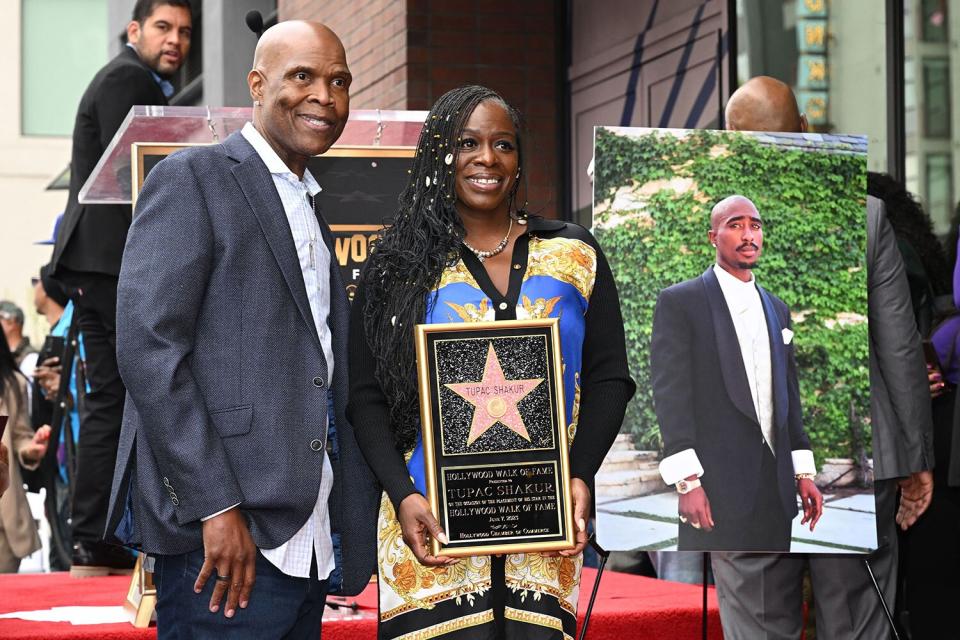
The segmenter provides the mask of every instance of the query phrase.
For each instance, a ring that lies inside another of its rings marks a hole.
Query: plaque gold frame
[[[416,325],[415,334],[426,486],[431,510],[438,522],[443,522],[435,450],[438,443],[434,440],[433,401],[439,398],[439,380],[431,380],[428,344],[428,335],[455,332],[477,334],[467,339],[511,337],[508,331],[512,329],[547,329],[549,342],[552,348],[551,366],[553,375],[551,390],[557,411],[553,418],[555,442],[559,461],[561,499],[563,506],[562,527],[564,535],[563,540],[444,547],[436,538],[431,540],[432,554],[456,557],[510,553],[543,552],[570,549],[576,545],[570,493],[570,472],[567,429],[558,318],[493,321],[486,322],[422,324]]]

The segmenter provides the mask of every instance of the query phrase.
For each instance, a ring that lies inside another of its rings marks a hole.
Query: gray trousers
[[[878,550],[869,556],[845,554],[789,554],[711,553],[724,637],[728,640],[796,640],[802,633],[802,578],[805,567],[809,566],[814,596],[818,640],[881,640],[892,636],[889,625],[864,563],[866,557],[883,592],[888,608],[893,612],[896,595],[897,541],[895,515],[897,488],[896,479],[876,482]]]

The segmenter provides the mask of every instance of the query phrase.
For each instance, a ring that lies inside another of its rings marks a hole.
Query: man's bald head
[[[716,260],[718,265],[733,276],[745,282],[752,278],[750,272],[758,263],[763,244],[763,224],[757,208],[752,201],[742,195],[732,195],[722,200],[715,205],[711,213],[711,228],[707,235],[709,240],[716,249]]]
[[[328,27],[318,22],[295,20],[291,20],[278,23],[265,31],[260,38],[256,46],[253,63],[253,69],[268,68],[276,63],[277,57],[282,57],[287,51],[301,46],[306,42],[321,41],[325,47],[331,47],[339,52],[345,58],[344,48],[338,36]]]
[[[795,96],[789,86],[773,77],[759,76],[749,80],[736,91],[728,101],[725,112],[726,128],[730,130],[745,131],[806,132],[806,118],[800,113]]]
[[[333,31],[320,23],[303,21],[280,22],[263,33],[256,49],[253,68],[248,75],[248,83],[254,104],[253,124],[285,163],[298,177],[302,177],[309,157],[325,153],[341,134],[349,116],[349,88],[352,80],[342,43]]]
[[[712,230],[716,231],[719,224],[733,212],[737,211],[750,210],[759,217],[758,209],[752,201],[744,196],[740,195],[731,195],[718,202],[711,211],[710,224]]]

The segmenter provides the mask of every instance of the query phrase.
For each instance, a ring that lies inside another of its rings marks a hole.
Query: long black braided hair
[[[523,160],[520,139],[521,122],[519,114],[496,92],[485,87],[472,85],[451,90],[439,98],[429,113],[420,136],[408,183],[400,196],[397,214],[374,245],[361,277],[365,295],[363,318],[365,336],[376,360],[375,377],[388,401],[395,446],[401,452],[412,449],[418,437],[420,419],[413,327],[426,318],[429,293],[437,286],[444,270],[458,261],[465,230],[456,210],[455,176],[460,138],[467,121],[479,103],[492,101],[502,106],[511,118],[517,133],[517,150],[519,167]],[[509,212],[514,212],[520,181],[516,179],[509,195]]]
[[[952,292],[952,269],[943,246],[934,233],[930,219],[912,193],[908,191],[904,185],[886,173],[868,172],[868,194],[884,201],[888,220],[893,228],[897,237],[906,240],[917,253],[932,287],[934,295],[942,295]]]

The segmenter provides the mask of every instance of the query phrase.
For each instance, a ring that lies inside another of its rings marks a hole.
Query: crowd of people
[[[35,280],[35,309],[51,327],[39,349],[24,334],[24,311],[0,301],[0,415],[8,416],[0,453],[0,571],[13,571],[40,543],[24,490],[45,488],[53,538],[51,566],[81,577],[130,571],[136,550],[145,552],[157,587],[158,637],[317,637],[327,594],[354,594],[379,575],[380,636],[562,638],[576,635],[579,579],[592,509],[593,479],[616,436],[635,386],[628,372],[623,324],[613,276],[598,242],[581,226],[528,214],[523,193],[525,148],[519,112],[494,90],[469,84],[442,95],[429,111],[398,209],[371,254],[352,305],[348,303],[307,161],[335,144],[348,118],[351,77],[344,48],[334,31],[316,22],[284,21],[262,33],[248,78],[253,120],[220,144],[183,150],[158,164],[142,186],[135,219],[129,206],[79,204],[77,194],[132,104],[165,104],[173,90],[170,80],[189,52],[192,20],[190,0],[138,0],[126,32],[128,45],[95,76],[81,100],[75,126],[69,201],[55,231],[53,255]],[[959,271],[951,267],[922,210],[901,185],[872,174],[867,205],[873,422],[879,550],[870,559],[886,603],[907,612],[914,638],[934,637],[960,594],[951,579],[960,567],[960,461],[954,402],[960,368]],[[431,552],[430,538],[446,539],[426,500],[413,325],[517,319],[518,315],[559,318],[570,434],[570,493],[576,533],[572,550],[453,558]],[[726,638],[797,637],[802,626],[801,575],[812,576],[819,637],[884,637],[890,630],[862,561],[853,557],[726,553],[721,543],[712,560]],[[758,77],[733,94],[726,111],[729,129],[806,131],[806,123],[788,86]],[[798,422],[792,438],[755,465],[789,482],[756,498],[784,505],[792,519],[798,489],[808,518],[821,508],[820,494],[794,454],[810,448]],[[687,539],[701,539],[713,527],[690,421],[678,452],[695,451],[675,477]],[[751,202],[743,198],[719,202],[710,223],[720,277],[754,282],[733,256],[733,219],[761,219]],[[925,361],[921,337],[934,345]]]
[[[51,446],[32,486],[46,488],[46,513],[53,532],[50,566],[80,577],[131,572],[136,557],[127,550],[102,542],[126,392],[116,364],[116,290],[124,244],[133,212],[128,205],[80,205],[77,195],[133,104],[164,105],[173,92],[170,76],[179,69],[189,51],[192,17],[189,1],[136,1],[126,32],[127,43],[121,53],[96,74],[81,99],[74,126],[70,186],[65,211],[55,225],[50,262],[43,267],[35,284],[37,313],[46,317],[52,329],[40,352],[22,333],[24,312],[9,302],[0,307],[5,336],[21,372],[31,383],[23,403],[30,407],[35,429],[48,423],[57,446]],[[17,548],[23,556],[26,547]]]

